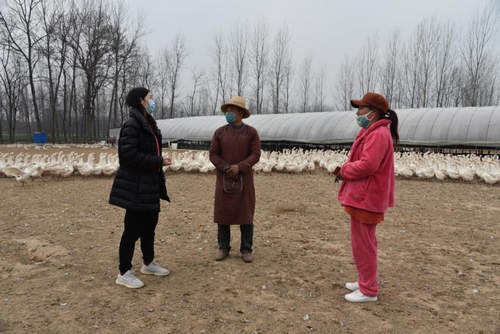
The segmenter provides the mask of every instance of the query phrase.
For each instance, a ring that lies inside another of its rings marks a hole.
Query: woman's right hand
[[[169,157],[164,157],[163,160],[163,166],[167,166],[172,164],[172,159]]]

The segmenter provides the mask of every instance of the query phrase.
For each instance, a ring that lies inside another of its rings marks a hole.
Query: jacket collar
[[[141,112],[136,109],[131,107],[130,109],[129,116],[133,118],[138,121],[138,123],[142,125],[146,130],[152,133],[153,133],[147,121],[147,120]]]
[[[392,123],[390,120],[382,119],[373,124],[367,129],[362,129],[355,140],[352,147],[351,148],[351,153],[355,151],[356,151],[358,147],[368,135],[376,129],[382,126],[387,126]],[[351,154],[350,153],[349,160],[352,159],[353,155]]]
[[[371,125],[368,129],[363,129],[362,131],[364,132],[360,132],[360,136],[358,137],[362,138],[366,137],[368,134],[372,132],[376,129],[381,126],[387,126],[392,123],[391,121],[386,119],[381,119],[383,120],[380,120]]]

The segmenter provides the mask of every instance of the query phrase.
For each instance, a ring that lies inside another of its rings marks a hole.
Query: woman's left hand
[[[343,179],[341,172],[341,166],[337,166],[334,172],[333,173],[336,177],[335,182],[342,181]]]

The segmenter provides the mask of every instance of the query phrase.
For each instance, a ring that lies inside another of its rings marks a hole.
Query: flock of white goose
[[[421,154],[411,153],[395,153],[395,172],[396,176],[402,176],[408,178],[415,176],[421,179],[428,179],[435,178],[442,181],[448,179],[470,181],[477,179],[489,184],[500,183],[500,161],[498,155],[494,155],[479,156],[474,154],[462,155],[448,155],[432,153],[425,153]]]
[[[37,144],[6,144],[1,147],[8,148],[12,148],[23,149],[28,152],[30,149],[34,149],[37,151],[46,151],[51,148],[62,149],[78,148],[95,149],[109,149],[115,146],[111,144],[104,144],[99,143],[95,144],[43,144],[45,145]]]
[[[118,153],[79,153],[71,152],[67,155],[61,151],[53,154],[21,152],[17,154],[11,153],[0,153],[0,176],[15,177],[17,181],[24,182],[48,175],[56,177],[69,177],[74,175],[91,176],[109,176],[114,174],[119,166]],[[500,183],[500,162],[498,156],[456,155],[448,155],[433,153],[396,153],[395,154],[395,176],[410,178],[447,180],[447,179],[468,181],[477,180],[490,184]],[[274,172],[291,173],[312,173],[319,170],[324,170],[330,173],[337,167],[346,162],[348,157],[348,151],[314,150],[305,151],[301,149],[286,149],[282,152],[262,152],[260,160],[253,168],[256,173],[270,173]],[[188,172],[211,173],[215,171],[215,166],[209,161],[208,151],[163,151],[163,156],[172,158],[172,165],[163,168],[164,172]]]
[[[9,153],[0,154],[0,175],[14,177],[19,181],[24,183],[29,179],[41,178],[44,175],[51,175],[59,177],[69,177],[73,175],[94,176],[104,175],[109,176],[115,173],[119,166],[117,154],[99,153],[99,159],[97,159],[95,153],[89,153],[85,160],[85,153],[78,154],[73,152],[65,154],[61,151],[52,155],[44,154],[35,154],[31,155],[22,152],[16,155]]]

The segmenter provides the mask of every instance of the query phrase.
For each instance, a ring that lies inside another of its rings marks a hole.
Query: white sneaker
[[[344,296],[347,301],[354,302],[368,302],[377,301],[377,297],[369,297],[362,294],[360,290],[357,290],[353,292]]]
[[[115,281],[116,284],[126,286],[124,287],[131,288],[140,288],[144,286],[144,283],[139,279],[135,276],[132,270],[128,270],[124,275],[118,274],[118,276],[116,280]]]
[[[167,269],[163,268],[156,264],[157,263],[153,260],[148,266],[143,265],[141,269],[141,273],[145,274],[161,276],[165,276],[169,275],[169,271]]]
[[[347,283],[346,282],[345,287],[348,289],[352,291],[355,291],[359,289],[359,285],[357,281],[352,283]]]

